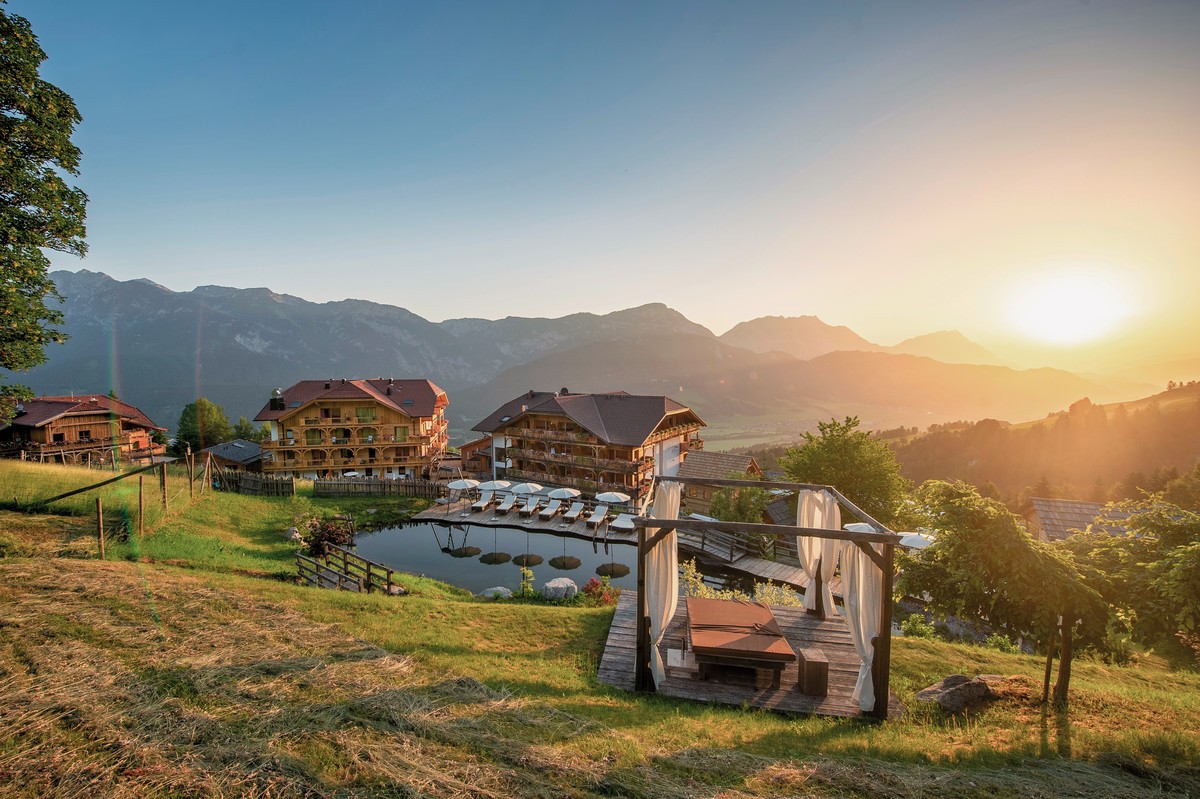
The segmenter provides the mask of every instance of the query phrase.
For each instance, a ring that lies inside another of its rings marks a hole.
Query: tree
[[[818,423],[819,435],[806,431],[802,446],[789,448],[778,461],[791,481],[831,485],[877,520],[890,525],[897,520],[901,505],[909,488],[909,483],[900,475],[900,467],[892,450],[866,432],[857,429],[860,423],[858,417],[846,417],[843,422],[833,421]]]
[[[268,430],[262,426],[257,427],[244,416],[240,416],[237,423],[233,426],[231,434],[231,439],[241,439],[256,442],[260,442],[266,439],[270,435]]]
[[[46,306],[47,298],[63,301],[49,277],[49,260],[43,250],[47,249],[82,256],[86,251],[84,222],[88,197],[79,189],[68,185],[60,173],[79,174],[80,151],[70,140],[75,127],[82,119],[71,97],[38,75],[46,56],[26,19],[0,10],[0,320],[0,368],[23,372],[45,361],[45,345],[66,339],[56,327],[64,322],[61,311]],[[0,382],[0,425],[13,417],[17,401],[32,395],[25,386]]]
[[[712,516],[722,521],[761,523],[764,512],[771,499],[769,492],[763,488],[753,487],[727,487],[719,490],[714,494],[710,509]],[[748,474],[735,471],[726,476],[730,479],[748,480],[756,478]]]
[[[201,397],[186,406],[180,416],[176,436],[176,451],[182,453],[189,444],[193,453],[222,442],[230,440],[233,436],[229,421],[222,407],[205,398]]]
[[[1023,637],[1052,652],[1054,637],[1062,637],[1062,654],[1055,700],[1064,704],[1069,684],[1072,647],[1103,646],[1108,628],[1109,606],[1065,554],[1032,539],[1021,519],[999,502],[983,498],[972,486],[962,482],[927,481],[915,493],[916,506],[926,519],[924,528],[936,537],[929,547],[901,557],[902,572],[898,585],[905,595],[929,595],[928,608],[937,615],[979,619],[1012,638]],[[1047,689],[1049,682],[1049,661],[1047,665]]]

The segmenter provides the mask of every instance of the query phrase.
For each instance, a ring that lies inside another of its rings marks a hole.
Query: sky
[[[602,313],[650,302],[664,302],[717,333],[758,316],[811,314],[884,344],[936,330],[956,329],[1005,356],[1058,365],[1098,366],[1106,359],[1200,355],[1200,5],[1198,2],[672,2],[225,2],[191,3],[10,0],[7,12],[28,17],[48,56],[42,75],[73,95],[85,119],[74,137],[84,154],[78,185],[90,195],[87,258],[53,255],[54,268],[99,270],[119,279],[148,278],[177,291],[209,284],[269,288],[315,301],[361,298],[405,307],[429,319]]]

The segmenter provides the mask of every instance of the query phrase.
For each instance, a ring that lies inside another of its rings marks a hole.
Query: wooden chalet
[[[278,388],[254,420],[266,423],[271,437],[262,443],[264,474],[312,479],[354,475],[390,479],[428,479],[436,474],[448,444],[446,409],[449,403],[446,392],[427,379],[377,379],[303,380],[285,390]]]
[[[633,395],[623,392],[593,394],[573,393],[564,388],[557,393],[529,391],[501,406],[472,429],[491,438],[490,454],[476,456],[491,461],[492,477],[572,487],[589,494],[611,491],[626,493],[635,499],[646,494],[654,475],[675,475],[690,453],[704,446],[698,434],[705,424],[693,410],[665,396]]]
[[[242,439],[236,439],[212,446],[201,451],[201,455],[210,455],[215,463],[224,471],[262,472],[262,448],[259,443]]]
[[[9,424],[0,428],[0,452],[25,459],[80,464],[127,462],[147,462],[165,453],[165,446],[152,441],[153,434],[167,430],[156,424],[136,407],[103,394],[81,396],[50,396],[38,397],[18,404],[16,414]]]
[[[1036,539],[1047,542],[1062,540],[1077,532],[1085,531],[1090,526],[1115,535],[1126,532],[1124,527],[1115,525],[1104,526],[1096,524],[1096,518],[1102,514],[1105,507],[1103,503],[1075,500],[1035,497],[1030,499],[1032,507],[1025,517],[1031,533]]]
[[[714,494],[721,489],[716,486],[701,481],[705,479],[723,479],[746,476],[762,478],[763,473],[753,456],[702,450],[690,454],[678,473],[678,477],[695,479],[687,484],[683,501],[689,511],[704,514],[710,510]]]

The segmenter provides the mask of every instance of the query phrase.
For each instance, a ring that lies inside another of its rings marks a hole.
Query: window
[[[355,410],[356,419],[359,424],[364,424],[374,422],[376,419],[376,408],[372,407],[357,407]]]
[[[53,443],[65,443],[65,433],[54,433],[52,439]]]
[[[79,441],[91,441],[91,434],[90,429],[79,430]]]

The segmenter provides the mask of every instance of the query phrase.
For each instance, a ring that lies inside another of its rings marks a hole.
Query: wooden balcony
[[[610,459],[563,453],[552,453],[545,451],[525,448],[509,447],[505,450],[508,456],[547,463],[555,463],[613,472],[635,474],[652,468],[654,460],[651,455],[638,460]]]

